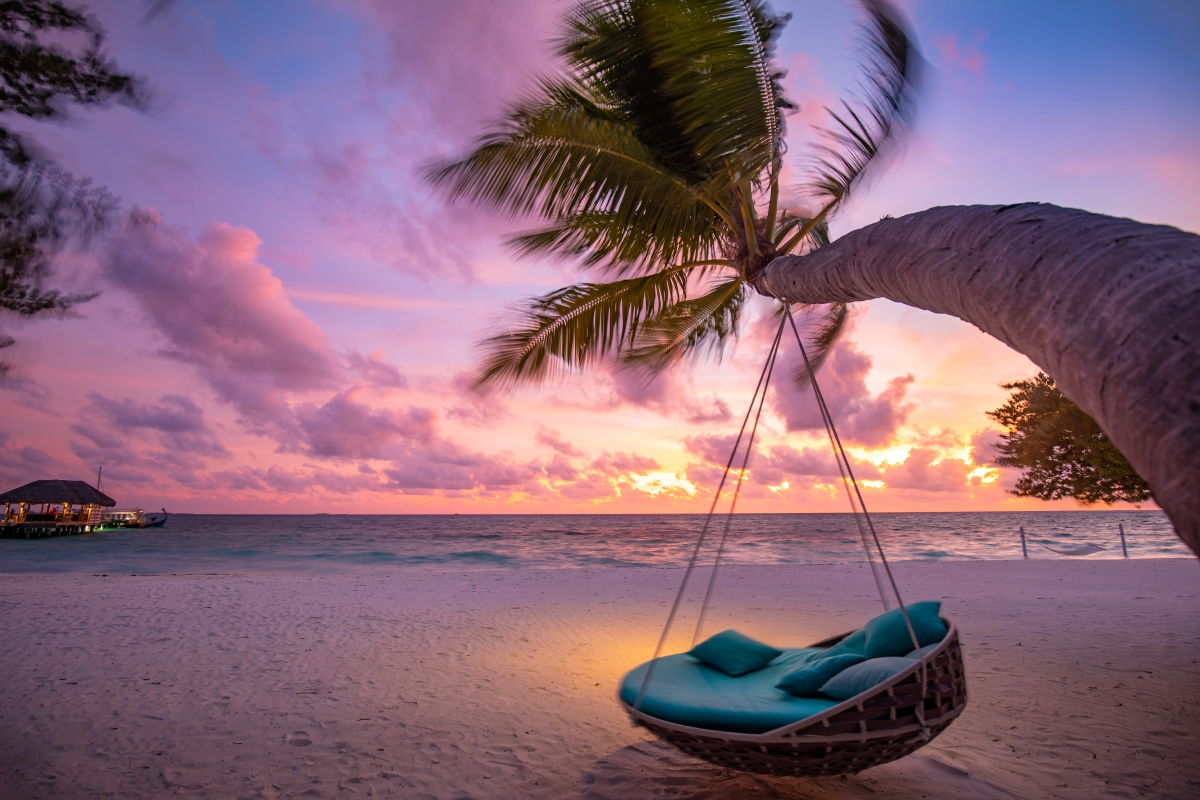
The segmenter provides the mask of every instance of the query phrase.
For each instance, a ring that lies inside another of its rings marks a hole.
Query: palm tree
[[[1166,511],[1181,539],[1200,556],[1200,236],[1172,228],[1030,202],[1013,206],[968,206],[935,208],[897,219],[885,219],[843,236],[818,252],[800,257],[784,256],[770,264],[753,282],[758,292],[797,303],[846,303],[882,297],[970,322],[1025,355],[1052,377],[1062,393],[1090,415],[1149,485],[1155,501]]]
[[[476,387],[510,387],[609,361],[655,374],[687,356],[720,355],[736,333],[753,281],[777,255],[811,251],[827,243],[827,223],[900,127],[911,107],[914,72],[921,59],[899,19],[885,0],[862,0],[866,15],[863,43],[867,77],[861,97],[835,114],[809,173],[810,214],[782,207],[780,178],[784,156],[785,110],[794,107],[782,96],[781,72],[772,61],[773,43],[788,18],[774,15],[762,0],[585,0],[569,10],[557,51],[564,68],[512,106],[466,157],[431,166],[426,177],[452,200],[467,199],[516,217],[534,216],[546,225],[511,239],[518,253],[565,256],[604,281],[578,283],[530,300],[515,312],[510,328],[484,341]],[[817,361],[841,330],[847,306],[838,302],[814,309]]]
[[[962,318],[1031,358],[1099,425],[1149,485],[1183,540],[1200,555],[1200,237],[1182,231],[1045,205],[940,208],[868,226],[829,244],[825,225],[900,129],[910,109],[919,56],[899,18],[884,0],[866,0],[864,96],[841,109],[808,174],[812,214],[780,208],[785,101],[771,57],[775,38],[785,21],[755,0],[588,0],[570,10],[558,51],[565,69],[512,107],[468,156],[430,168],[428,178],[454,199],[470,199],[515,216],[539,216],[548,226],[513,239],[519,253],[563,255],[610,280],[577,284],[534,299],[517,312],[511,329],[487,340],[475,383],[484,387],[536,382],[607,359],[655,372],[688,355],[719,354],[734,336],[749,290],[817,310],[816,350],[828,349],[845,319],[846,304],[879,297]]]

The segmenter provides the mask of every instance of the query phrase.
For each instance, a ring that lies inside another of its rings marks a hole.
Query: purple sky
[[[122,108],[76,115],[65,125],[21,124],[74,173],[93,177],[139,210],[138,247],[117,258],[64,263],[61,278],[71,288],[104,292],[72,319],[5,325],[20,341],[20,367],[0,390],[0,483],[11,486],[44,476],[91,480],[103,463],[106,489],[122,504],[188,511],[685,511],[705,507],[770,336],[753,321],[732,358],[641,386],[604,371],[508,398],[476,397],[464,389],[476,339],[490,331],[507,303],[575,280],[571,265],[514,259],[499,242],[523,223],[441,203],[422,186],[415,171],[431,158],[460,152],[537,71],[553,68],[547,51],[562,4],[534,1],[241,3],[184,1],[147,23],[140,4],[92,3],[121,65],[150,77],[157,110],[143,116]],[[931,66],[915,130],[904,153],[834,226],[835,236],[879,218],[946,204],[1044,201],[1200,231],[1200,6],[1190,2],[960,3],[905,3]],[[958,320],[878,301],[857,307],[851,329],[823,372],[822,381],[878,510],[945,510],[1049,507],[1004,494],[1014,477],[987,465],[995,432],[984,413],[1004,402],[999,383],[1033,375],[1030,362]],[[845,510],[811,399],[783,386],[772,398],[744,509],[768,511]],[[788,121],[791,151],[798,159],[824,111],[858,80],[850,50],[858,11],[851,3],[831,2],[777,5],[794,14],[779,47],[789,93],[803,108]]]

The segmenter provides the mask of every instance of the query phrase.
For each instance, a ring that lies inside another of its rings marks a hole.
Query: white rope
[[[695,547],[691,556],[659,641],[648,667],[634,704],[635,710],[639,710],[647,688],[654,673],[658,659],[664,647],[704,542],[714,513],[756,401],[772,366],[783,335],[785,322],[781,318],[780,325],[765,363],[733,447]]]
[[[835,460],[839,460],[839,470],[844,463],[843,480],[853,487],[851,506],[857,522],[858,510],[852,500],[856,497],[867,527],[870,532],[906,626],[917,653],[920,664],[920,681],[922,689],[922,698],[913,709],[921,726],[923,738],[929,738],[930,733],[924,717],[924,694],[927,684],[927,660],[908,614],[889,564],[853,473],[851,465],[837,432],[791,312],[790,304],[785,303],[785,313],[793,331],[802,356],[811,385],[834,449]],[[870,548],[866,547],[867,554],[870,559]]]
[[[791,312],[790,304],[784,303],[784,314],[768,355],[695,548],[690,559],[654,654],[649,664],[634,704],[634,709],[639,710],[659,657],[664,647],[704,542],[714,513],[755,404],[758,408],[733,497],[694,635],[693,646],[701,632],[740,491],[743,482],[785,325],[790,323],[802,356],[850,503],[885,611],[889,609],[887,595],[876,568],[867,534],[869,532],[917,654],[920,667],[921,695],[913,709],[921,728],[922,738],[929,739],[931,734],[924,716],[924,694],[928,685],[928,664],[867,508],[844,447],[841,442]]]
[[[709,582],[700,611],[692,642],[692,647],[698,643],[712,596],[721,560],[726,544],[738,500],[752,452],[757,429],[777,357],[779,341],[777,341],[771,350],[765,381],[762,387],[762,392],[758,399],[758,409],[744,455],[736,486],[715,557]]]

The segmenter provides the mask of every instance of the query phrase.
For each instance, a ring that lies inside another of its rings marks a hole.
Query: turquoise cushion
[[[750,638],[734,630],[726,630],[711,637],[690,650],[690,655],[707,665],[733,677],[737,677],[762,668],[781,655],[781,651]]]
[[[920,648],[921,653],[928,655],[929,654],[936,649],[940,642],[936,642],[934,643]],[[914,660],[919,659],[918,651],[914,649],[902,657],[909,659]]]
[[[850,634],[841,641],[827,649],[825,657],[829,657],[851,653],[864,654],[865,650],[866,634],[864,630],[859,630]]]
[[[686,653],[659,658],[639,710],[651,716],[679,724],[710,730],[744,733],[763,733],[803,719],[833,706],[835,702],[822,698],[798,698],[779,689],[774,685],[799,663],[822,652],[822,648],[786,649],[772,665],[740,677],[731,677],[699,662]],[[620,697],[631,706],[635,702],[648,666],[643,664],[626,675],[621,682]]]
[[[802,697],[815,696],[826,682],[842,670],[864,660],[861,654],[850,653],[812,660],[789,673],[775,686],[795,696]]]
[[[883,682],[902,671],[914,666],[914,660],[901,657],[882,657],[870,659],[849,667],[836,674],[820,688],[820,693],[837,700],[847,700]]]
[[[769,666],[773,669],[777,667],[783,668],[781,674],[807,663],[828,656],[828,648],[810,648],[786,648],[781,655],[771,662]]]
[[[865,639],[863,652],[868,659],[893,656],[900,656],[913,650],[912,639],[899,609],[893,609],[870,620],[862,629]],[[940,601],[924,601],[905,606],[920,646],[941,642],[949,629],[938,615],[940,610]]]

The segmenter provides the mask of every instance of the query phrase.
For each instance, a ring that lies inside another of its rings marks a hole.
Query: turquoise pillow
[[[870,659],[849,667],[835,675],[819,688],[820,693],[837,700],[847,700],[885,681],[904,670],[914,666],[913,660],[901,657],[883,657]]]
[[[866,635],[863,652],[868,659],[893,656],[901,656],[913,649],[912,639],[899,609],[893,609],[870,620],[861,631]],[[923,601],[905,606],[920,646],[940,642],[945,636],[949,628],[939,617],[940,601]]]
[[[798,697],[815,697],[823,685],[842,670],[864,660],[862,655],[853,653],[817,659],[787,674],[775,686],[780,689]]]
[[[861,629],[850,634],[841,641],[829,648],[824,657],[832,657],[836,655],[842,655],[851,653],[860,654],[864,654],[866,637],[865,631]]]
[[[711,637],[689,651],[691,655],[703,663],[733,677],[744,675],[764,667],[781,654],[781,651],[750,638],[734,630],[726,630]]]
[[[920,648],[920,652],[929,655],[941,642],[936,642],[934,643]],[[902,657],[912,660],[918,660],[920,657],[918,650],[914,649]]]

